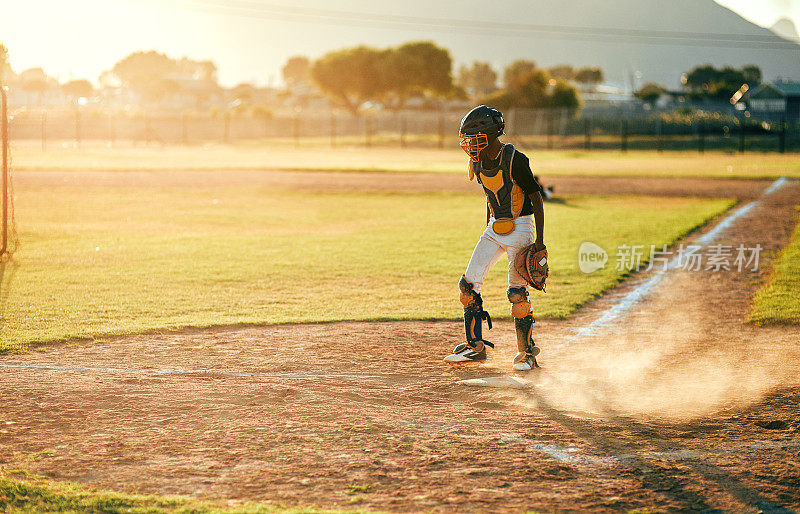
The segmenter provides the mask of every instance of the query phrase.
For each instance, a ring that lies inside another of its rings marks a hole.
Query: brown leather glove
[[[544,244],[533,243],[522,249],[515,257],[515,268],[531,287],[541,291],[546,292],[546,280],[549,275],[549,267],[547,250]]]

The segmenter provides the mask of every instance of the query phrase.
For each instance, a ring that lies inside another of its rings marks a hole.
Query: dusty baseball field
[[[568,321],[538,321],[533,330],[542,351],[540,372],[520,377],[509,372],[515,350],[513,324],[500,322],[486,336],[498,346],[485,364],[451,368],[441,360],[463,336],[457,322],[344,323],[223,328],[130,336],[93,344],[78,342],[0,358],[0,465],[123,491],[403,511],[627,510],[638,508],[677,510],[791,511],[800,509],[800,331],[795,327],[756,327],[745,323],[751,297],[767,277],[757,273],[676,271],[666,271],[658,284],[645,292],[651,274],[637,275],[610,294],[590,304]],[[759,202],[714,240],[729,245],[763,245],[767,259],[788,242],[800,200],[800,182],[789,182],[774,193],[762,195],[771,182],[753,181],[549,178],[559,192],[729,196]],[[366,188],[467,188],[462,177],[372,174],[270,173],[246,172],[241,180],[292,182],[295,187]],[[636,290],[649,293],[598,329],[585,329]],[[134,173],[92,173],[92,180],[142,180]],[[192,181],[224,180],[216,174],[193,174]],[[62,180],[81,180],[81,173],[65,173]],[[187,180],[178,172],[159,180]]]

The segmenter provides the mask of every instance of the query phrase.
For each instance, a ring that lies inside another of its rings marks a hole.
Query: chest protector
[[[512,165],[515,152],[515,147],[511,144],[504,144],[500,153],[500,164],[494,169],[484,169],[480,162],[470,162],[470,179],[474,176],[483,187],[491,213],[495,220],[492,225],[493,229],[497,234],[502,235],[512,232],[514,228],[514,219],[518,217],[524,206],[525,195],[523,190],[514,182],[511,173]]]

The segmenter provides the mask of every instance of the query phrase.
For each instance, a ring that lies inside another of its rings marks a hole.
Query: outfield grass
[[[10,350],[24,345],[180,327],[232,324],[394,319],[457,319],[461,314],[456,285],[484,225],[484,201],[480,193],[360,193],[308,192],[260,187],[189,188],[167,187],[36,187],[18,188],[16,205],[20,243],[15,267],[5,269],[2,311],[6,318],[0,333],[0,349]],[[682,198],[572,196],[564,204],[548,203],[546,241],[552,258],[548,294],[535,294],[534,313],[540,317],[563,317],[620,280],[622,273],[613,269],[616,245],[668,243],[729,207],[732,201]],[[485,294],[487,307],[494,316],[508,316],[505,258],[488,278]],[[604,271],[585,276],[577,268],[577,248],[585,239],[600,244],[612,254]]]
[[[385,147],[367,149],[359,146],[349,146],[332,149],[313,140],[302,142],[298,149],[291,141],[270,140],[191,146],[134,146],[130,144],[110,146],[96,142],[87,142],[78,148],[68,144],[53,144],[45,151],[28,140],[15,143],[12,148],[13,168],[20,170],[220,170],[298,170],[466,173],[467,156],[456,147],[440,150],[428,148],[405,149]],[[756,179],[776,178],[781,176],[800,177],[800,154],[779,154],[707,152],[703,155],[693,152],[675,152],[633,151],[625,153],[608,150],[602,151],[529,151],[536,172],[543,175],[677,177],[739,178]]]
[[[182,497],[166,497],[150,495],[135,495],[97,490],[74,483],[51,480],[41,476],[32,475],[24,471],[0,471],[0,512],[9,513],[73,512],[78,513],[131,513],[136,514],[175,513],[212,514],[216,513],[237,514],[329,514],[346,512],[354,514],[367,511],[359,510],[331,510],[308,507],[284,507],[255,503],[248,503],[231,507],[222,502],[200,501]]]
[[[792,242],[784,248],[774,267],[774,273],[769,283],[755,294],[750,321],[760,325],[773,324],[800,324],[800,222],[795,229]]]

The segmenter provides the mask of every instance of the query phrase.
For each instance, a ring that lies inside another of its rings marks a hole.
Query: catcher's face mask
[[[488,136],[485,134],[479,134],[471,135],[459,134],[460,140],[460,145],[469,156],[473,162],[479,162],[479,155],[482,150],[489,146]]]

